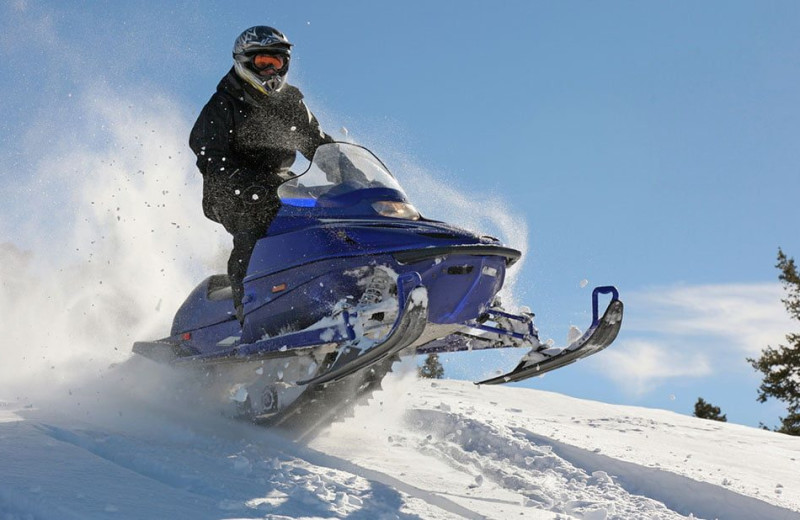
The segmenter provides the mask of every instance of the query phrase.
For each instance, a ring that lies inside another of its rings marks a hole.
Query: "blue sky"
[[[493,6],[486,2],[168,2],[32,2],[6,1],[0,8],[0,152],[2,156],[0,239],[38,252],[32,234],[58,240],[57,228],[79,215],[71,171],[60,158],[80,149],[101,149],[115,129],[97,124],[88,108],[95,102],[136,113],[153,98],[186,130],[229,66],[233,38],[250,25],[267,24],[281,28],[295,44],[290,81],[301,87],[310,106],[330,134],[345,126],[352,137],[384,157],[427,216],[459,221],[453,198],[473,201],[477,212],[528,253],[514,285],[515,296],[535,310],[542,335],[562,342],[569,324],[588,324],[591,285],[617,284],[627,304],[626,324],[617,344],[594,358],[525,385],[610,402],[662,407],[689,414],[698,395],[722,407],[731,421],[776,424],[781,405],[755,403],[758,378],[744,360],[797,327],[785,317],[774,264],[778,246],[791,256],[800,256],[795,206],[800,185],[800,5],[794,2],[505,2]],[[446,358],[450,376],[475,378],[481,367],[461,355]],[[480,364],[511,359],[500,354],[480,359]],[[118,145],[121,157],[132,152]]]

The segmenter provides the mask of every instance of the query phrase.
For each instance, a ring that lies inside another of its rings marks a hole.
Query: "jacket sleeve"
[[[253,173],[240,165],[235,156],[233,147],[234,131],[233,103],[223,95],[215,93],[201,112],[190,134],[190,146],[197,157],[197,167],[203,175],[203,209],[206,216],[210,219],[224,224],[231,215],[242,213],[244,209],[243,197]]]
[[[297,113],[298,127],[302,131],[298,145],[299,151],[309,160],[311,160],[317,148],[323,144],[334,142],[334,139],[320,128],[318,121],[311,111],[308,108],[301,97],[298,102]]]
[[[220,180],[230,177],[238,167],[234,158],[232,146],[234,120],[232,112],[233,106],[231,102],[219,93],[215,93],[202,110],[190,134],[190,146],[197,157],[197,167],[207,180]]]

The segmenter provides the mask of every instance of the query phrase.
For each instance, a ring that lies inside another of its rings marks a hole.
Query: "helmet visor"
[[[276,70],[281,70],[284,66],[286,62],[285,58],[279,55],[267,54],[255,54],[252,59],[252,64],[255,69],[260,71],[272,67]]]

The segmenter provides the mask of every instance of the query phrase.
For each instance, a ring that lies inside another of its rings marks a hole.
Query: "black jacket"
[[[231,232],[260,225],[269,222],[279,206],[276,190],[282,180],[278,173],[287,170],[293,164],[297,150],[310,160],[317,147],[334,139],[320,130],[318,122],[303,101],[303,95],[296,87],[287,84],[278,92],[264,95],[249,87],[231,70],[218,84],[216,91],[201,112],[191,132],[190,145],[197,157],[197,165],[204,177],[203,208],[207,217],[222,224]]]

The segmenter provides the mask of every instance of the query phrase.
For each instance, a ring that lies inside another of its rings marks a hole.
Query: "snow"
[[[567,335],[567,345],[569,345],[580,338],[584,334],[577,326],[571,325]]]
[[[358,408],[354,417],[335,424],[304,445],[269,430],[225,417],[198,397],[202,384],[147,362],[126,362],[79,386],[34,398],[0,395],[0,507],[0,519],[144,518],[387,519],[671,519],[675,518],[800,519],[800,439],[738,425],[708,421],[659,410],[612,405],[523,388],[476,386],[468,382],[416,380],[412,364],[391,375],[369,405]]]

